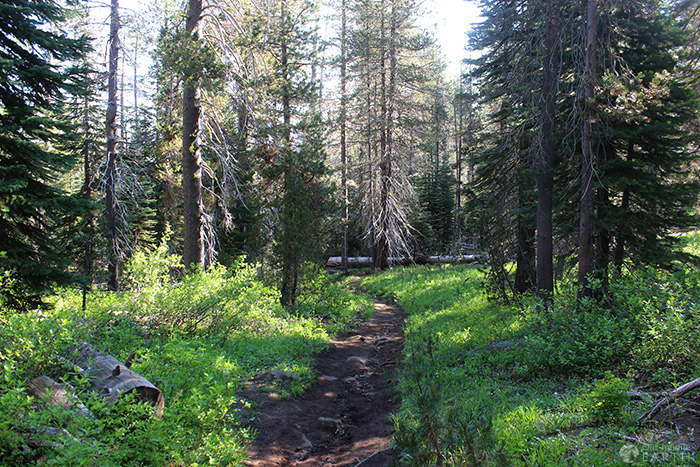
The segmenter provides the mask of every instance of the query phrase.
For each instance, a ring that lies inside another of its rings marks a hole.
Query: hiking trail
[[[386,467],[398,455],[391,445],[392,424],[389,415],[395,411],[397,401],[392,387],[403,342],[403,325],[405,314],[397,305],[381,300],[374,300],[374,316],[356,329],[345,332],[332,340],[330,349],[318,356],[316,366],[316,380],[304,394],[291,400],[285,400],[260,390],[255,383],[249,383],[240,396],[254,403],[259,414],[252,424],[259,434],[250,451],[250,459],[243,464],[249,467],[312,466],[327,467],[338,466]]]

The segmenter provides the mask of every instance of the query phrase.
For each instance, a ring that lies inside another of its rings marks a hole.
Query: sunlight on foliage
[[[394,419],[396,441],[403,454],[402,465],[518,465],[526,466],[597,465],[625,465],[618,454],[625,443],[620,436],[635,437],[636,419],[644,408],[643,401],[632,401],[626,391],[635,386],[652,384],[667,388],[700,372],[693,350],[700,347],[696,302],[700,304],[700,272],[685,268],[672,272],[641,268],[614,281],[610,286],[613,308],[591,303],[581,312],[577,307],[575,286],[564,283],[544,321],[533,300],[523,309],[488,302],[482,278],[476,266],[399,268],[366,278],[362,285],[373,293],[395,299],[407,312],[405,355],[398,386],[403,401]],[[640,439],[639,451],[650,459],[656,447]],[[684,457],[691,462],[677,465],[694,465],[694,457]],[[663,465],[649,461],[638,465]]]
[[[193,272],[181,277],[179,258],[168,253],[165,241],[155,249],[136,253],[126,268],[127,290],[117,293],[96,291],[89,294],[85,313],[81,312],[82,298],[78,290],[67,289],[50,299],[51,308],[24,314],[1,314],[0,324],[0,458],[14,465],[27,465],[42,457],[46,465],[169,466],[239,465],[246,457],[246,444],[253,440],[248,417],[255,417],[254,406],[243,412],[235,408],[242,385],[260,372],[273,369],[287,371],[297,376],[291,384],[276,389],[283,396],[299,395],[314,378],[314,354],[325,349],[332,335],[360,321],[372,309],[370,301],[341,288],[322,271],[308,270],[297,307],[286,310],[279,305],[279,292],[257,280],[256,266],[239,261],[229,268],[214,264],[207,272]],[[163,391],[167,406],[161,419],[153,418],[152,407],[124,399],[110,409],[89,390],[89,382],[69,366],[67,371],[59,357],[68,357],[83,340],[123,361],[134,350],[138,358],[131,367]],[[38,374],[46,374],[71,383],[96,418],[80,419],[65,415],[65,409],[35,411],[24,389],[26,382]],[[59,441],[40,441],[41,426],[60,431]],[[36,437],[39,447],[33,450],[26,447]],[[73,420],[69,425],[59,420]]]

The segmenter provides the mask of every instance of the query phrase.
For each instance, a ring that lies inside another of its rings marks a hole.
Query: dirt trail
[[[405,315],[397,305],[375,300],[375,313],[372,319],[353,331],[342,335],[332,341],[332,348],[320,356],[316,364],[317,378],[315,384],[300,397],[292,400],[280,400],[250,387],[242,396],[256,402],[261,414],[254,425],[258,432],[258,438],[250,453],[250,460],[244,464],[251,467],[292,466],[338,466],[387,467],[397,454],[390,446],[391,426],[389,415],[395,408],[395,400],[390,381],[394,374],[403,341],[402,327]]]

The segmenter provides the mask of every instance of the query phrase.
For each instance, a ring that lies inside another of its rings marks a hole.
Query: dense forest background
[[[421,24],[426,11],[417,0],[285,0],[157,1],[135,11],[118,1],[0,0],[0,313],[0,463],[11,465],[239,465],[247,460],[256,411],[239,396],[249,383],[271,374],[288,376],[261,383],[264,392],[283,398],[299,395],[314,382],[314,355],[328,347],[331,337],[356,326],[372,314],[372,301],[354,288],[397,301],[406,312],[406,342],[394,385],[400,402],[392,419],[397,459],[404,465],[619,465],[631,459],[639,465],[697,464],[700,399],[679,401],[698,386],[700,275],[698,257],[700,0],[611,0],[492,0],[480,2],[481,22],[469,31],[470,44],[458,78],[450,78],[437,40]],[[157,410],[127,395],[115,406],[100,397],[79,358],[85,343],[126,363],[112,368],[118,376],[132,365],[161,391]],[[41,396],[28,393],[37,377],[55,378],[72,402],[42,406]],[[350,258],[363,258],[377,275],[349,276]],[[684,387],[655,412],[646,410],[671,387]],[[479,265],[414,266],[439,256],[443,262],[478,261]],[[329,274],[321,267],[329,256],[340,257],[340,274]],[[679,412],[684,423],[667,425]]]
[[[140,12],[79,2],[62,5],[47,1],[7,2],[2,5],[11,20],[2,26],[2,204],[3,304],[15,308],[35,305],[51,285],[71,283],[119,290],[121,265],[137,250],[152,247],[167,236],[170,252],[182,255],[184,269],[233,264],[240,256],[260,265],[260,274],[280,287],[284,304],[294,304],[302,264],[336,256],[371,256],[376,267],[389,267],[389,258],[463,252],[466,245],[488,254],[495,293],[502,298],[536,290],[545,303],[552,297],[554,279],[577,270],[581,286],[593,277],[605,284],[612,273],[634,264],[670,264],[676,232],[694,226],[697,196],[697,130],[696,2],[591,2],[571,6],[557,1],[484,3],[483,20],[471,33],[474,60],[466,60],[462,77],[448,81],[443,57],[432,35],[416,25],[421,9],[415,1],[345,1],[323,5],[309,1],[157,3]],[[513,260],[517,266],[512,282],[504,270]]]

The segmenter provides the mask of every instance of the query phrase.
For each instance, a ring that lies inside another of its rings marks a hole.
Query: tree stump
[[[131,370],[125,365],[112,356],[97,352],[88,343],[83,343],[78,349],[78,354],[74,361],[76,365],[84,368],[93,387],[101,397],[107,398],[108,406],[116,403],[122,396],[133,392],[142,400],[153,405],[156,410],[156,416],[161,418],[164,408],[164,398],[162,392],[154,385],[137,373]]]

